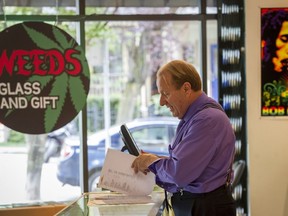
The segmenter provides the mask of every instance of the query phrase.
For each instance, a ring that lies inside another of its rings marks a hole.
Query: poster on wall
[[[73,37],[61,29],[54,25],[47,24],[43,22],[24,22],[4,29],[0,34],[0,122],[6,126],[16,131],[29,134],[41,134],[48,133],[62,127],[74,119],[86,104],[86,99],[89,91],[90,79],[90,75],[87,61],[83,50],[77,43]]]
[[[261,116],[271,116],[275,117],[284,116],[288,116],[288,8],[261,8],[261,89]]]

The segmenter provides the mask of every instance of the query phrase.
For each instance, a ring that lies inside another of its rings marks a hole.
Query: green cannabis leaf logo
[[[27,81],[32,82],[37,81],[41,83],[41,90],[43,90],[49,83],[52,87],[48,95],[49,96],[58,96],[59,98],[57,102],[57,109],[53,109],[49,107],[45,110],[44,123],[45,132],[47,133],[53,130],[59,119],[59,118],[64,111],[63,109],[66,100],[71,100],[74,108],[77,113],[83,108],[86,102],[86,99],[88,92],[85,92],[85,86],[80,76],[71,76],[64,72],[60,74],[62,75],[54,76],[49,75],[43,76],[32,75]],[[89,71],[88,64],[82,49],[72,38],[68,39],[67,35],[55,26],[52,29],[53,36],[58,40],[56,42],[42,33],[24,24],[23,26],[28,35],[36,46],[44,50],[56,49],[64,53],[68,49],[74,49],[78,51],[77,54],[73,54],[73,57],[79,60],[82,64],[82,71],[81,75],[89,79]],[[67,63],[66,68],[72,66]]]

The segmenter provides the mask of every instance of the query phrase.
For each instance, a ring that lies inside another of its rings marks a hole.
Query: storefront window
[[[201,30],[201,19],[185,20],[161,17],[157,20],[145,21],[134,18],[113,21],[106,18],[99,21],[90,19],[93,14],[117,15],[170,14],[199,14],[198,1],[190,1],[186,4],[178,5],[179,1],[172,1],[167,5],[154,5],[159,1],[152,1],[154,6],[141,5],[139,0],[139,5],[123,5],[119,7],[111,5],[87,5],[85,21],[85,49],[90,71],[90,89],[87,101],[87,131],[89,183],[89,190],[94,189],[101,167],[93,167],[91,161],[102,163],[105,157],[104,144],[117,148],[121,147],[117,130],[111,127],[115,124],[125,123],[140,118],[156,118],[160,116],[170,117],[170,111],[159,106],[159,97],[155,83],[155,74],[161,65],[173,59],[183,59],[193,64],[202,76],[201,65]],[[20,133],[0,124],[0,171],[3,175],[0,179],[0,204],[9,205],[16,203],[26,203],[38,201],[64,201],[73,200],[81,195],[80,180],[79,149],[81,131],[79,127],[80,119],[77,117],[68,124],[56,131],[48,134],[38,135],[30,135]],[[7,5],[1,9],[14,20],[9,22],[5,16],[0,24],[1,30],[22,21],[11,15],[39,15],[51,15],[48,20],[42,20],[40,16],[38,21],[43,21],[57,26],[76,38],[78,17],[74,5],[66,6],[64,1],[52,8],[47,6],[36,5],[24,7],[16,4],[13,8],[6,0]],[[217,22],[209,20],[207,24],[207,53],[208,95],[217,97],[217,55]],[[173,123],[170,128],[157,126],[158,130],[167,132],[167,136],[163,137],[166,146],[176,127]],[[75,15],[67,18],[58,17],[56,16]],[[107,1],[97,1],[97,4],[103,4]],[[161,140],[158,136],[155,140],[156,144]],[[111,128],[107,133],[100,130]],[[58,142],[65,138],[65,143]],[[144,5],[147,1],[141,1]],[[34,0],[31,4],[36,4]],[[51,153],[50,158],[47,153]]]

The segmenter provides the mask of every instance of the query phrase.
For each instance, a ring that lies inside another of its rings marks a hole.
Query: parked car
[[[173,138],[174,137],[179,120],[172,117],[153,117],[147,118],[137,119],[126,124],[140,149],[152,153],[160,155],[168,155],[168,146]],[[110,127],[109,132],[103,130],[95,133],[89,136],[87,141],[88,151],[88,160],[89,182],[89,191],[93,191],[96,187],[105,158],[105,140],[107,135],[109,133],[111,148],[121,150],[124,144],[119,133],[120,125]],[[65,141],[60,158],[57,170],[57,176],[58,180],[65,184],[76,186],[80,186],[79,175],[79,154],[80,150],[79,148],[80,138],[75,136],[64,139]]]

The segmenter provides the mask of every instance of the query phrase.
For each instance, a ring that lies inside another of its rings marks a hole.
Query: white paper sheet
[[[108,149],[107,153],[101,173],[99,182],[98,187],[107,189],[121,193],[132,195],[148,195],[152,193],[155,183],[155,176],[151,171],[146,175],[140,172],[135,174],[133,169],[131,167],[132,162],[136,157],[132,155],[116,150],[112,149]]]
[[[114,194],[95,194],[94,196],[92,195],[89,196],[89,201],[87,205],[91,206],[96,205],[111,205],[130,204],[142,204],[151,203],[152,201],[152,200],[151,196],[135,196],[124,194],[116,194],[112,193]]]

